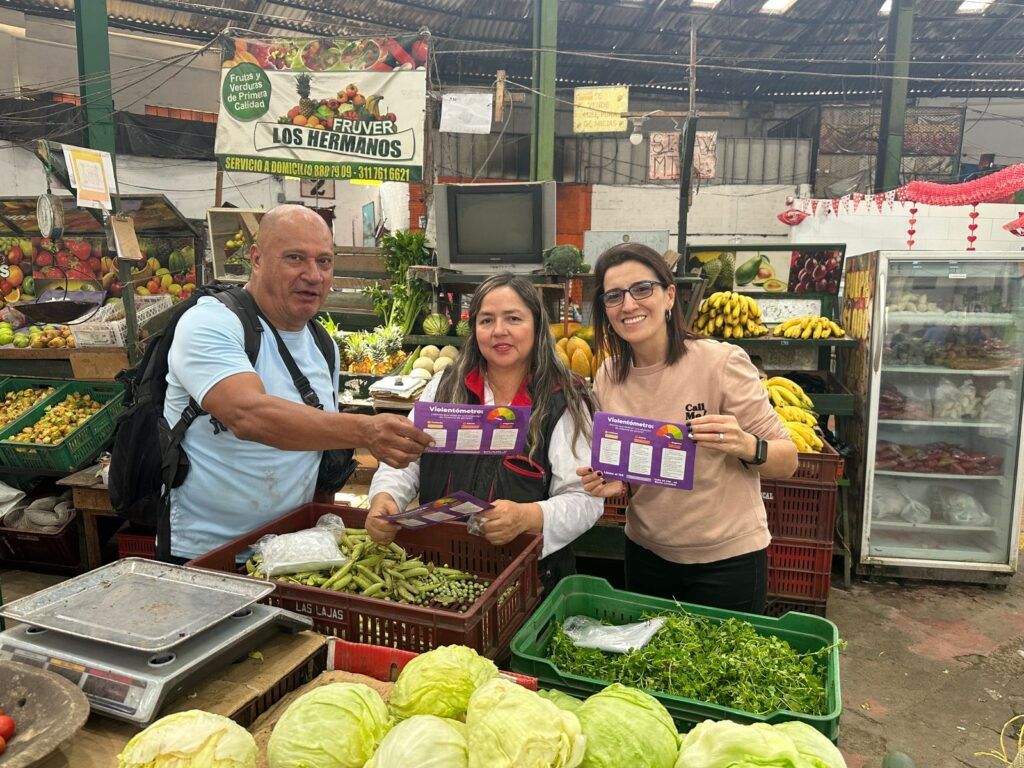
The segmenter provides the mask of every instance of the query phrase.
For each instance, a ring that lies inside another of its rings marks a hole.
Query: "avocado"
[[[774,278],[770,278],[765,280],[762,284],[762,288],[767,292],[782,292],[786,290],[786,284],[781,281]]]
[[[768,280],[776,278],[776,273],[774,268],[766,258],[759,268],[755,277],[751,283],[755,285],[762,285]]]

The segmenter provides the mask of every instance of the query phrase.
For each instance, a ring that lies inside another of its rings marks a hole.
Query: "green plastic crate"
[[[45,407],[55,402],[55,398],[59,397],[64,388],[69,382],[65,380],[31,378],[25,377],[9,377],[0,381],[0,401],[10,392],[28,388],[54,387],[55,391],[7,425],[0,425],[0,435],[6,433],[7,429],[22,420],[34,416],[36,417],[27,423],[32,423],[40,418]]]
[[[72,472],[79,468],[103,449],[113,433],[117,417],[122,409],[124,390],[121,384],[110,382],[91,382],[73,381],[64,383],[64,387],[52,398],[47,399],[44,405],[33,409],[0,432],[0,464],[22,468]],[[104,404],[90,419],[59,443],[52,445],[31,444],[11,442],[9,438],[26,427],[36,423],[42,417],[46,405],[57,405],[72,393],[87,393]]]
[[[800,652],[806,652],[837,644],[839,639],[837,626],[826,619],[798,613],[789,613],[779,618],[733,612],[657,598],[613,589],[606,580],[588,576],[570,576],[561,581],[511,641],[512,671],[537,677],[541,688],[554,688],[583,699],[603,689],[611,682],[563,673],[547,657],[547,651],[557,623],[572,615],[580,615],[621,624],[637,621],[647,612],[687,612],[718,621],[735,618],[750,622],[760,634],[780,637]],[[841,704],[839,666],[839,650],[837,646],[829,653],[827,669],[828,714],[817,716],[782,710],[762,715],[649,690],[666,708],[682,733],[705,720],[731,720],[742,723],[764,722],[771,724],[795,720],[810,724],[834,742],[838,739]]]

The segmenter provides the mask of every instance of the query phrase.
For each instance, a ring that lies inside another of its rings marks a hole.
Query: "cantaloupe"
[[[435,359],[439,356],[440,352],[439,348],[434,345],[426,345],[421,349],[420,354],[421,357],[426,357],[431,359]]]
[[[439,353],[439,357],[447,357],[453,360],[458,357],[459,352],[458,348],[450,345],[446,345],[441,349]]]
[[[422,369],[432,373],[434,368],[434,362],[431,358],[422,356],[422,354],[413,364],[413,370]]]

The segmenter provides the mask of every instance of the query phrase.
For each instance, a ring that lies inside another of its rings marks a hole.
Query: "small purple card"
[[[632,483],[687,490],[692,490],[696,447],[685,425],[598,411],[594,417],[592,451],[592,466],[603,473],[604,478]]]
[[[531,411],[530,406],[490,406],[433,402],[416,402],[413,411],[413,423],[433,438],[435,444],[426,452],[483,455],[522,454],[526,439]]]
[[[380,519],[412,529],[425,527],[445,522],[463,521],[484,510],[492,508],[492,504],[477,498],[463,491],[459,491],[431,502],[394,515],[380,517]]]

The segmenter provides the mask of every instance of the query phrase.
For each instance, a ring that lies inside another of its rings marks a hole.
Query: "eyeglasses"
[[[637,301],[645,299],[652,295],[656,286],[662,287],[666,287],[664,283],[657,281],[640,281],[630,286],[626,289],[612,289],[608,291],[602,292],[601,297],[603,303],[606,307],[620,305],[623,301],[627,292]]]

